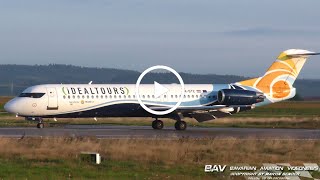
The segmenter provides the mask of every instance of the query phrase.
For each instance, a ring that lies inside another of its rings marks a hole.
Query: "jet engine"
[[[248,90],[232,89],[221,89],[223,90],[219,90],[218,93],[217,98],[219,103],[223,105],[250,105],[264,101],[265,97],[263,94],[264,93],[253,91]]]

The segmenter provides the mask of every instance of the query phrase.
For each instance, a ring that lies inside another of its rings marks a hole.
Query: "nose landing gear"
[[[44,128],[44,123],[40,123],[40,121],[37,125],[37,128],[41,129]]]
[[[37,128],[41,129],[45,127],[44,126],[43,119],[40,117],[26,117],[25,120],[30,121],[37,121],[38,123],[37,124]]]
[[[44,126],[43,120],[40,116],[39,121],[37,125],[37,128],[41,129],[45,127]]]

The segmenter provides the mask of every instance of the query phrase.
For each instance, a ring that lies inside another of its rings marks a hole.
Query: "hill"
[[[70,83],[87,83],[91,81],[94,83],[112,83],[116,84],[123,83],[135,83],[141,72],[136,71],[110,68],[98,68],[84,67],[69,65],[51,64],[49,65],[0,65],[0,91],[0,95],[17,95],[25,88],[33,85],[51,83],[61,83],[65,84]],[[185,83],[228,83],[235,82],[250,78],[246,77],[231,75],[223,75],[209,74],[205,75],[185,73],[180,73]],[[313,80],[306,79],[302,80],[296,80],[295,86],[301,97],[319,97],[318,92],[320,92],[320,80]],[[153,79],[156,78],[162,83],[170,83],[178,81],[170,74],[162,73],[149,73],[144,79],[143,83],[153,83]]]

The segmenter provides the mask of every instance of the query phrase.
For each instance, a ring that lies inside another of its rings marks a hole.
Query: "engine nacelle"
[[[250,105],[264,101],[265,97],[262,93],[254,91],[247,90],[233,89],[221,89],[223,90],[219,90],[218,93],[217,98],[219,103],[223,105]]]

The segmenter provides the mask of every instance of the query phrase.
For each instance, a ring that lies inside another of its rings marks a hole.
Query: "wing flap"
[[[189,115],[194,118],[199,122],[202,122],[212,120],[219,118],[229,116],[233,114],[227,111],[219,110],[214,110],[216,111],[202,112],[196,112]]]
[[[193,113],[195,114],[190,115],[198,121],[198,122],[202,122],[212,120],[217,118],[212,115],[213,114],[207,113]]]
[[[216,105],[212,106],[203,106],[191,107],[193,106],[187,107],[179,107],[175,110],[180,111],[186,111],[190,110],[190,111],[207,110],[215,110],[220,109],[226,107],[225,105]],[[167,110],[173,107],[157,106],[153,106],[148,108],[151,108],[149,109],[156,110]]]

